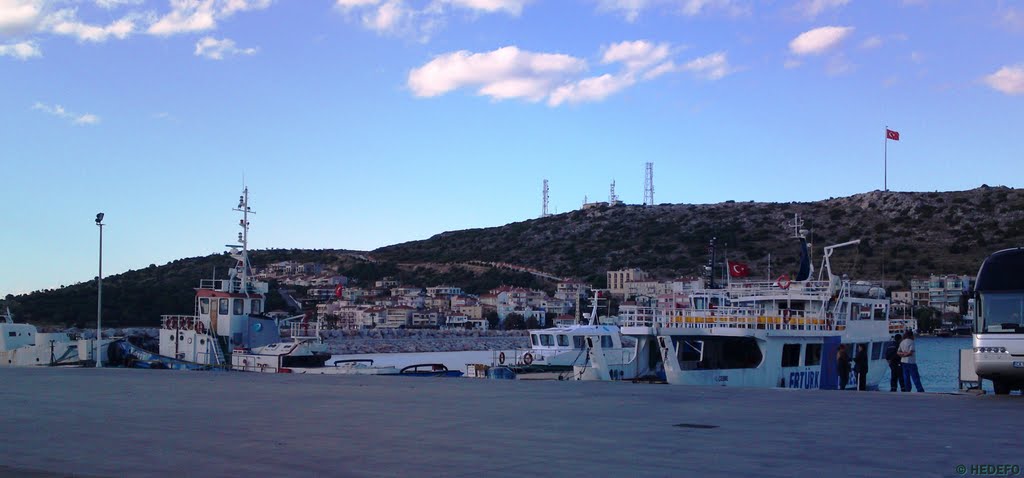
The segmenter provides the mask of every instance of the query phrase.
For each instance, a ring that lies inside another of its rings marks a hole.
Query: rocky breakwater
[[[524,330],[477,330],[455,329],[440,330],[428,329],[367,329],[365,330],[325,330],[321,334],[328,346],[328,351],[333,354],[398,353],[491,350],[505,350],[530,347],[528,332]],[[133,343],[154,351],[158,350],[159,333],[157,328],[141,328],[128,328],[104,329],[104,337],[126,337]],[[67,329],[66,332],[85,338],[95,338],[95,329]]]
[[[396,353],[492,350],[505,350],[529,347],[528,331],[518,330],[510,331],[490,330],[486,331],[458,329],[441,330],[421,329],[370,329],[366,330],[329,330],[322,333],[328,346],[328,351],[334,354]]]

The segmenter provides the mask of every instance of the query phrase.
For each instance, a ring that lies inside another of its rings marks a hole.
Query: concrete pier
[[[1,431],[0,476],[443,476],[448,477],[617,476],[971,476],[971,465],[1024,465],[1020,447],[1024,397],[692,387],[619,383],[510,381],[359,376],[323,376],[101,369],[0,368]]]

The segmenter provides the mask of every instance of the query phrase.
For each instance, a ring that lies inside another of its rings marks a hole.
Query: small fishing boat
[[[427,363],[425,364],[416,364],[407,366],[401,369],[398,375],[403,376],[426,377],[461,377],[464,372],[456,370],[449,370],[444,364],[436,363]]]

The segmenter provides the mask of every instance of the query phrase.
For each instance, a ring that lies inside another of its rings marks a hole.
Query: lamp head
[[[96,218],[95,220],[96,224],[101,224],[102,221],[104,217],[104,213],[100,212],[101,213],[97,213]]]

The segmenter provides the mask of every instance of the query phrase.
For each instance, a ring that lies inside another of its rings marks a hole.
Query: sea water
[[[918,368],[925,390],[929,392],[953,392],[958,390],[959,350],[972,347],[972,341],[970,337],[941,338],[937,337],[918,337],[916,343]],[[460,351],[454,352],[399,353],[337,355],[328,362],[330,366],[336,360],[357,358],[362,359],[373,359],[376,365],[392,365],[400,369],[409,365],[425,363],[441,363],[451,370],[460,370],[465,372],[468,364],[480,364],[491,365],[496,362],[499,351]],[[888,392],[890,379],[888,369],[880,383],[880,390]],[[985,382],[985,389],[991,392],[991,382]],[[507,357],[515,357],[513,351],[505,351]]]

